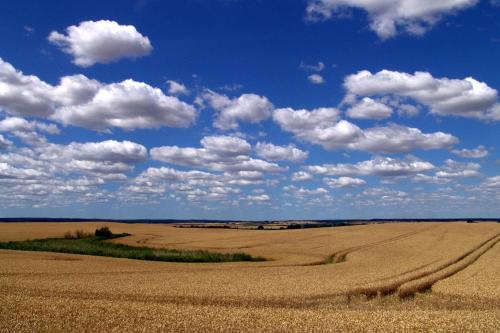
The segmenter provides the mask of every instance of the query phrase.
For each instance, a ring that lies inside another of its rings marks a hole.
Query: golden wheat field
[[[0,241],[17,240],[62,236],[68,230],[82,229],[90,232],[105,224],[115,232],[129,232],[132,236],[114,240],[132,245],[186,249],[205,249],[221,252],[242,252],[265,257],[268,261],[258,262],[192,264],[155,262],[54,253],[0,250],[0,332],[59,332],[66,331],[143,332],[159,331],[180,332],[240,331],[321,332],[500,332],[500,223],[437,223],[389,223],[327,228],[288,230],[199,229],[177,228],[167,225],[104,223],[0,223]]]

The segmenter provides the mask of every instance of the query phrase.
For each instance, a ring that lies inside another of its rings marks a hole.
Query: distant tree
[[[264,230],[264,226],[260,225],[257,227],[257,230]]]
[[[100,228],[95,230],[95,235],[96,237],[107,238],[111,238],[113,234],[112,234],[111,230],[107,227],[102,227]]]

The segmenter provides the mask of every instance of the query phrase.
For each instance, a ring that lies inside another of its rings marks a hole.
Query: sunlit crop
[[[108,332],[193,331],[197,332],[218,331],[344,332],[351,331],[392,332],[396,331],[471,332],[497,332],[500,324],[500,225],[492,223],[391,223],[316,229],[259,231],[255,230],[174,228],[166,225],[139,225],[108,223],[113,232],[127,232],[133,236],[116,239],[112,242],[151,247],[202,250],[230,253],[241,251],[270,259],[264,262],[191,263],[167,263],[69,254],[0,250],[0,332],[104,331]],[[0,224],[0,241],[55,237],[63,237],[67,230],[93,231],[104,223],[34,223]]]

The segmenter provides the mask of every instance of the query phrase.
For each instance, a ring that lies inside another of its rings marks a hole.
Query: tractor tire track
[[[500,237],[497,237],[485,244],[476,251],[470,254],[462,260],[447,267],[447,268],[422,278],[405,283],[399,287],[397,293],[400,298],[405,298],[413,295],[418,292],[422,292],[431,289],[433,285],[439,281],[447,278],[461,271],[474,263],[483,255],[492,248],[500,241]]]
[[[410,296],[416,293],[430,289],[436,282],[455,274],[472,264],[496,244],[500,241],[500,234],[497,234],[475,246],[475,247],[459,256],[452,259],[436,267],[422,271],[413,272],[404,277],[383,283],[356,288],[349,292],[353,295],[364,295],[369,297],[373,297],[379,295],[387,295],[397,293],[402,298]]]
[[[355,252],[387,244],[412,237],[423,232],[439,227],[440,226],[430,226],[432,227],[425,228],[421,230],[415,231],[410,232],[398,235],[397,236],[370,243],[347,248],[338,251],[328,256],[325,260],[318,262],[307,264],[307,266],[319,265],[330,264],[338,263],[346,261],[347,255]]]

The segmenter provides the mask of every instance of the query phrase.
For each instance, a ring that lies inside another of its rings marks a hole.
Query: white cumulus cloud
[[[286,168],[281,167],[277,164],[250,157],[251,146],[243,139],[237,137],[227,136],[211,136],[205,137],[201,140],[202,148],[170,146],[152,148],[150,152],[152,159],[178,165],[196,167],[218,171],[238,172],[241,171],[276,172],[281,172],[286,171]]]
[[[380,38],[384,39],[392,37],[401,32],[404,32],[415,35],[422,35],[445,16],[473,6],[477,4],[480,0],[371,0],[310,0],[306,9],[308,19],[313,21],[331,19],[336,15],[347,9],[352,8],[363,10],[367,13],[370,21],[370,27]]]
[[[226,136],[206,136],[201,141],[202,146],[209,151],[214,153],[221,157],[232,157],[242,155],[248,155],[251,150],[251,145],[247,141],[243,139],[238,137]]]
[[[40,171],[34,169],[28,168],[17,168],[7,163],[0,162],[0,179],[33,179],[38,178],[44,175],[44,173]]]
[[[264,159],[272,161],[290,161],[295,163],[299,163],[304,161],[308,156],[308,152],[299,149],[292,145],[284,146],[278,146],[270,143],[258,142],[255,148],[258,156]]]
[[[319,74],[312,74],[308,76],[308,79],[310,83],[318,85],[324,84],[326,82],[324,78]]]
[[[6,138],[1,134],[0,135],[0,150],[6,149],[8,147],[12,145],[12,142]]]
[[[313,189],[303,188],[305,187],[300,187],[300,188],[293,185],[283,186],[283,191],[288,194],[299,198],[307,196],[326,195],[330,192],[324,188],[321,187]]]
[[[141,128],[156,128],[164,126],[173,127],[189,127],[195,120],[198,114],[193,106],[181,101],[176,96],[167,96],[159,89],[142,82],[138,82],[130,79],[118,83],[104,84],[81,75],[63,76],[57,86],[51,85],[32,75],[26,75],[16,69],[10,64],[0,59],[0,108],[9,114],[17,116],[31,116],[48,117],[65,125],[72,125],[102,131],[115,127],[130,130]]]
[[[214,122],[214,127],[224,130],[234,130],[239,128],[238,122],[243,121],[243,122],[256,123],[260,122],[270,117],[273,105],[266,97],[253,94],[242,94],[241,96],[232,99],[225,95],[218,94],[212,91],[208,90],[203,93],[202,98],[218,113]]]
[[[326,150],[341,149],[358,150],[377,153],[404,153],[419,149],[424,150],[447,148],[457,143],[458,139],[452,135],[441,132],[431,133],[423,133],[418,129],[392,124],[385,127],[374,127],[363,130],[354,124],[345,120],[338,120],[339,110],[331,108],[321,108],[310,111],[306,110],[296,110],[289,108],[275,110],[273,116],[274,121],[285,131],[293,133],[298,139],[323,146]]]
[[[50,42],[60,47],[62,51],[73,56],[73,63],[82,67],[88,67],[97,63],[106,64],[122,58],[138,58],[150,54],[153,48],[148,38],[139,33],[135,27],[131,25],[121,25],[116,22],[107,20],[101,20],[99,21],[87,21],[81,22],[78,26],[73,25],[66,28],[66,34],[62,34],[56,31],[51,32],[48,38]]]
[[[480,169],[480,164],[476,163],[462,163],[455,161],[451,159],[447,159],[444,166],[442,167],[440,171],[436,172],[435,176],[439,178],[459,178],[476,177],[480,175],[479,171]]]
[[[195,108],[187,103],[180,101],[177,97],[164,95],[162,91],[147,84],[129,79],[122,82],[105,85],[100,88],[90,101],[86,103],[61,107],[57,109],[52,118],[66,125],[72,125],[97,130],[105,130],[112,127],[127,129],[148,128],[157,128],[162,126],[175,127],[187,127],[193,123],[197,115]]]
[[[354,119],[370,119],[379,120],[383,119],[388,118],[392,115],[392,109],[388,106],[381,102],[372,99],[368,97],[364,97],[361,101],[357,103],[347,110],[347,116]]]
[[[325,178],[324,181],[329,187],[336,188],[340,188],[353,187],[365,185],[366,183],[367,182],[362,179],[358,178],[347,177],[343,176],[344,177],[334,178]]]
[[[42,132],[52,134],[59,134],[59,129],[56,125],[52,124],[48,124],[37,121],[29,121],[23,118],[17,117],[7,117],[0,121],[0,132],[8,132],[15,136],[19,138],[24,142],[31,145],[35,145],[46,142],[46,138],[37,132]]]
[[[91,161],[106,161],[128,163],[134,163],[148,159],[147,158],[147,149],[143,146],[134,142],[126,141],[106,140],[108,141],[81,143],[77,143],[73,142],[66,146],[58,146],[63,148],[63,154],[66,154],[73,159]]]
[[[250,195],[246,197],[246,199],[251,201],[258,202],[262,202],[269,201],[270,199],[270,197],[266,194],[262,194],[260,195]]]
[[[487,187],[490,188],[500,188],[500,176],[492,176],[494,177],[490,177],[486,178],[486,179],[483,184]]]
[[[488,156],[489,152],[484,145],[479,145],[477,148],[469,149],[464,148],[459,150],[452,150],[452,153],[461,157],[468,158],[482,158]]]
[[[134,164],[147,160],[147,148],[139,144],[128,141],[124,141],[106,140],[107,141],[81,143],[77,142],[73,142],[68,145],[49,143],[31,148],[14,149],[9,153],[0,155],[0,163],[4,163],[20,170],[32,170],[28,172],[32,176],[36,175],[40,176],[45,175],[54,181],[58,180],[62,180],[61,176],[78,175],[82,174],[94,177],[99,177],[99,179],[120,180],[126,179],[125,173],[132,171]]]
[[[364,130],[362,135],[355,141],[346,145],[347,148],[375,153],[406,153],[415,150],[430,150],[448,148],[459,142],[458,139],[452,135],[443,132],[423,133],[418,129],[394,124],[389,124],[388,126],[382,127],[375,127]]]
[[[313,179],[313,177],[310,173],[303,171],[297,171],[292,174],[291,180],[294,181],[307,181]]]
[[[350,177],[355,176],[370,176],[374,175],[379,176],[398,176],[416,174],[434,169],[435,167],[432,163],[409,157],[405,159],[400,159],[385,157],[378,157],[371,160],[363,161],[353,164],[326,164],[306,167],[307,171],[315,174],[341,176],[346,176]]]
[[[189,91],[185,85],[179,82],[177,82],[173,80],[169,80],[167,81],[168,89],[168,93],[172,95],[186,95],[190,92]]]
[[[26,75],[16,69],[10,64],[0,59],[0,105],[6,112],[14,115],[29,116],[48,116],[57,108],[66,105],[72,105],[86,102],[94,96],[101,86],[98,81],[89,79],[83,75],[66,76],[61,78],[60,82],[57,86],[53,86],[32,75]]]
[[[457,116],[488,120],[500,120],[500,108],[497,91],[486,84],[469,77],[464,79],[434,78],[429,72],[415,72],[414,74],[385,70],[380,71],[374,74],[365,70],[345,77],[344,84],[349,94],[361,96],[393,95],[399,97],[410,98],[430,108],[431,114]]]

